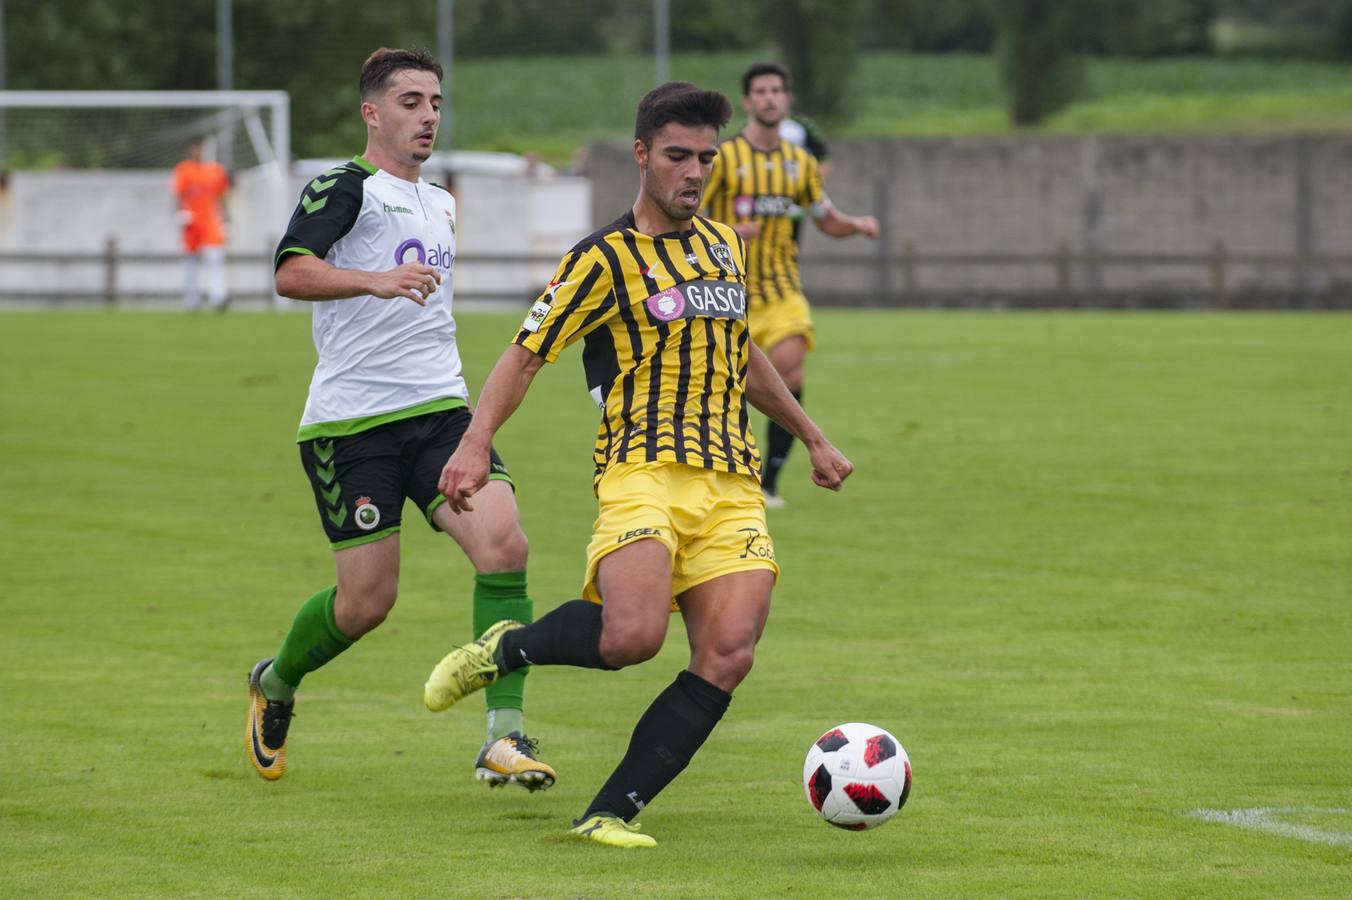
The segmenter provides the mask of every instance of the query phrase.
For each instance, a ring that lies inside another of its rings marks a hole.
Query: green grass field
[[[1126,132],[1133,133],[1315,131],[1352,130],[1352,68],[1335,62],[1262,59],[1186,58],[1139,60],[1092,58],[1087,63],[1083,96],[1038,129],[1050,133]],[[539,153],[552,163],[567,163],[576,149],[594,139],[631,137],[635,104],[654,79],[653,63],[650,57],[527,57],[463,60],[457,63],[453,98],[452,139],[459,148]],[[831,138],[1010,134],[994,58],[968,54],[871,53],[860,56],[850,87],[853,118],[828,130]],[[740,75],[757,53],[675,54],[670,77],[721,90],[737,99]]]
[[[291,440],[313,362],[307,316],[18,313],[2,316],[4,601],[0,799],[0,895],[24,896],[871,897],[1347,897],[1352,862],[1352,317],[1301,315],[944,314],[822,311],[807,401],[859,472],[839,496],[810,487],[800,451],[772,524],[784,573],[757,666],[703,753],[640,820],[661,846],[643,854],[572,843],[560,837],[622,752],[633,720],[685,662],[678,620],[659,660],[622,673],[538,669],[530,678],[528,721],[562,780],[548,794],[491,793],[471,779],[483,721],[476,706],[433,717],[419,702],[428,668],[469,630],[469,568],[459,553],[412,518],[405,533],[401,600],[387,624],[303,685],[285,780],[265,784],[244,761],[245,675],[255,659],[273,652],[300,601],[331,581],[331,562]],[[589,452],[595,416],[573,351],[537,385],[498,443],[519,483],[537,612],[575,596],[592,515]],[[809,811],[798,779],[807,745],[827,726],[869,720],[896,732],[913,758],[916,784],[907,808],[885,828],[861,834],[830,829]],[[518,317],[474,314],[461,317],[467,371],[478,385]],[[1288,834],[1205,821],[1192,812],[1254,810]]]

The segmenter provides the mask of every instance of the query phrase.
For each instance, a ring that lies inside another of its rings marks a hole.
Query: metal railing
[[[1073,251],[1066,243],[1047,253],[955,252],[920,252],[908,241],[899,254],[804,255],[801,266],[808,275],[846,266],[859,276],[853,285],[835,289],[807,286],[812,300],[832,305],[881,306],[987,305],[1094,306],[1093,298],[1132,295],[1150,300],[1140,305],[1226,308],[1260,306],[1352,309],[1352,255],[1306,255],[1232,252],[1220,241],[1207,253],[1089,253]],[[175,252],[124,252],[111,237],[98,254],[74,257],[61,251],[0,251],[0,304],[14,301],[118,305],[129,300],[178,300],[183,290],[177,274],[183,258]],[[233,298],[272,301],[273,258],[271,252],[229,254]],[[954,287],[954,279],[941,274],[956,269],[974,273],[1006,270],[1039,273],[1036,286]],[[483,265],[552,270],[559,258],[554,255],[461,255],[456,262],[459,272]],[[457,298],[528,303],[538,293],[534,279],[518,280],[531,286],[518,289],[482,288],[462,276],[457,283]],[[1105,274],[1124,269],[1181,271],[1187,285],[1170,287],[1144,281],[1136,286],[1102,288]],[[128,285],[123,275],[128,266],[148,266],[175,273],[152,288]],[[18,286],[9,274],[14,266],[51,266],[61,277]],[[1275,283],[1257,287],[1237,281],[1235,273],[1256,270],[1285,272]]]

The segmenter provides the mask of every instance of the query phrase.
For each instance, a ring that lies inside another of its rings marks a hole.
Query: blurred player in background
[[[526,589],[527,540],[521,529],[510,474],[491,447],[492,473],[474,514],[454,516],[437,487],[442,468],[470,423],[469,392],[462,374],[452,310],[456,203],[448,191],[421,178],[421,166],[431,155],[440,119],[442,68],[425,52],[379,49],[367,59],[360,76],[361,113],[369,135],[363,155],[314,179],[304,191],[275,258],[277,293],[314,303],[314,340],[319,357],[297,438],[301,457],[335,561],[338,584],[319,591],[302,605],[274,658],[260,660],[251,673],[246,749],[258,774],[271,781],[283,776],[295,692],[303,676],[322,667],[383,622],[395,603],[399,578],[401,513],[407,497],[434,530],[445,532],[460,546],[474,568],[472,637],[502,618],[531,621],[533,606]],[[524,671],[488,691],[488,736],[475,762],[475,776],[493,786],[511,783],[536,791],[554,784],[555,770],[534,757],[535,745],[523,731]]]
[[[593,456],[598,507],[581,598],[564,603],[531,625],[501,621],[479,640],[450,652],[429,676],[423,702],[436,712],[526,666],[565,665],[604,670],[640,663],[659,653],[675,603],[684,620],[690,648],[690,663],[651,704],[634,727],[626,754],[570,831],[579,838],[619,847],[656,846],[632,821],[689,763],[723,716],[737,687],[750,671],[778,572],[758,480],[759,457],[750,428],[748,402],[793,431],[809,448],[816,484],[838,490],[853,468],[797,404],[765,356],[748,340],[743,244],[731,227],[696,216],[723,126],[732,113],[726,96],[683,83],[667,83],[648,93],[638,107],[633,150],[640,175],[640,191],[632,210],[572,248],[485,383],[473,423],[443,471],[440,487],[454,510],[476,510],[490,474],[491,437],[521,403],[536,373],[570,344],[583,340],[582,366],[602,416]]]
[[[791,107],[788,71],[777,64],[759,63],[749,68],[742,77],[743,105],[749,120],[741,133],[720,145],[706,192],[706,203],[712,219],[730,224],[748,244],[746,278],[750,304],[748,316],[752,339],[766,353],[797,401],[802,402],[804,360],[816,341],[809,308],[801,286],[793,221],[806,213],[824,234],[837,238],[860,234],[876,239],[879,225],[873,216],[850,217],[837,210],[824,195],[818,163],[808,151],[781,138],[779,130]],[[770,421],[762,479],[767,506],[783,506],[778,490],[778,479],[794,437],[774,421]]]
[[[815,121],[803,114],[795,114],[781,121],[779,128],[780,138],[805,149],[817,160],[820,176],[824,183],[830,171],[829,150],[824,133]]]
[[[200,306],[199,258],[205,265],[210,309],[223,312],[229,302],[225,266],[225,232],[220,203],[231,186],[226,168],[218,162],[204,160],[204,141],[199,138],[191,142],[185,159],[176,165],[171,175],[171,189],[176,201],[184,255],[184,289],[183,302],[186,309],[194,311]]]

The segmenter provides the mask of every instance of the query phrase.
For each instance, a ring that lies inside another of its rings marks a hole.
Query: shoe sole
[[[263,671],[272,660],[264,659],[255,665],[249,676],[249,690],[250,698],[248,719],[245,731],[245,739],[246,753],[253,767],[259,776],[268,781],[276,781],[284,775],[286,766],[285,745],[271,757],[267,757],[258,728],[258,708],[260,700],[266,704],[259,685],[259,679]]]
[[[476,767],[475,774],[476,780],[487,782],[491,789],[509,784],[514,784],[533,792],[547,789],[555,783],[555,779],[546,773],[540,772],[528,772],[515,775],[507,775],[492,769],[484,767]]]

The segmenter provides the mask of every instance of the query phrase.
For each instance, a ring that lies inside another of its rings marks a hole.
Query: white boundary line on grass
[[[1230,810],[1193,810],[1188,815],[1205,821],[1225,824],[1328,845],[1352,848],[1352,834],[1328,831],[1276,821],[1272,816],[1296,814],[1352,814],[1352,808],[1288,807],[1264,807],[1257,808]]]

